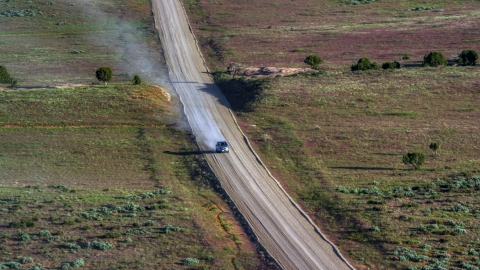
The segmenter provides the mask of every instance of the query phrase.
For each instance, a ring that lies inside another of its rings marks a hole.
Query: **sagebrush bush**
[[[475,66],[476,64],[476,62],[479,58],[477,51],[473,50],[463,50],[459,55],[457,60],[458,64],[465,66]]]
[[[30,263],[34,262],[34,259],[30,257],[23,257],[20,259],[20,263],[23,264]]]
[[[199,261],[198,259],[190,258],[186,258],[183,263],[185,264],[183,265],[190,266],[196,265],[200,262]]]
[[[372,63],[367,57],[362,57],[364,58],[359,59],[356,65],[352,65],[351,68],[352,71],[356,71],[361,70],[361,71],[366,70],[371,70],[369,69],[377,70],[379,69],[378,64],[375,62]]]
[[[445,58],[443,54],[439,52],[430,52],[424,56],[424,59],[422,63],[422,66],[428,66],[432,67],[445,66],[449,63],[448,62]]]

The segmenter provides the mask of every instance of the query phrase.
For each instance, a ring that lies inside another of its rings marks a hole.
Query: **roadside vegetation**
[[[211,69],[215,71],[215,79],[232,106],[241,126],[266,164],[275,176],[358,269],[480,269],[480,228],[477,223],[480,216],[478,140],[479,115],[477,101],[480,76],[475,62],[478,34],[473,26],[478,17],[478,1],[424,1],[421,6],[415,1],[392,2],[378,1],[295,1],[265,1],[253,5],[237,2],[216,1],[215,5],[193,0],[184,0],[190,20]],[[231,61],[246,66],[306,67],[311,65],[305,58],[314,54],[322,59],[319,71],[284,77],[246,77],[237,71],[235,79],[224,71]]]
[[[118,84],[106,87],[82,87],[63,89],[12,90],[0,92],[1,107],[0,122],[0,160],[1,172],[0,189],[1,263],[19,263],[24,269],[35,265],[49,269],[71,269],[63,264],[80,265],[79,259],[86,269],[163,269],[191,267],[192,263],[203,269],[218,268],[233,268],[232,263],[242,269],[250,269],[265,265],[257,255],[255,246],[251,243],[220,194],[211,189],[216,183],[188,133],[178,130],[172,123],[178,116],[156,86],[123,84]]]
[[[240,223],[220,190],[214,190],[218,185],[188,132],[183,130],[178,111],[178,101],[154,84],[161,84],[166,71],[152,17],[150,1],[43,1],[0,1],[0,195],[0,269],[258,269],[270,269],[269,262],[264,259]]]

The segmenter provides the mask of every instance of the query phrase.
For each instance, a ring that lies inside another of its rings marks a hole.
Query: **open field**
[[[161,49],[151,13],[150,1],[145,0],[123,1],[52,1],[0,1],[0,14],[10,14],[15,11],[24,13],[24,17],[0,17],[0,62],[18,82],[19,86],[53,86],[67,83],[74,84],[89,84],[96,81],[95,70],[101,66],[110,66],[113,70],[113,81],[130,81],[134,74],[138,74],[146,81],[161,84],[166,72]]]
[[[462,254],[471,248],[480,249],[478,220],[480,209],[478,198],[479,178],[471,178],[480,174],[479,163],[478,129],[480,125],[477,101],[480,94],[476,86],[480,78],[477,68],[457,68],[436,69],[403,69],[392,72],[382,71],[355,73],[328,73],[318,76],[302,75],[261,79],[241,79],[230,80],[231,76],[217,74],[217,81],[236,111],[242,127],[274,174],[320,225],[327,234],[359,268],[398,269],[425,264],[427,260],[415,263],[394,253],[395,249],[404,247],[431,258],[431,263],[448,252],[451,266],[459,267],[463,261],[476,265],[477,261],[470,261],[471,256]],[[421,170],[413,170],[402,163],[402,156],[408,152],[424,152],[428,158]],[[429,148],[431,142],[439,142],[441,147],[438,155],[434,156]],[[467,234],[455,233],[455,229],[465,229]],[[432,248],[421,249],[426,244]]]
[[[8,89],[8,85],[1,85],[0,96],[0,265],[26,269],[39,263],[49,270],[83,265],[87,269],[261,269],[270,268],[240,224],[223,196],[211,188],[218,186],[188,132],[180,130],[183,124],[178,112],[179,102],[172,92],[172,102],[158,87],[146,84],[133,87],[130,82],[134,74],[139,74],[143,81],[160,85],[169,90],[164,59],[151,14],[150,1],[16,1],[0,1],[0,62],[18,82],[19,88]],[[95,70],[101,66],[110,66],[113,70],[112,83],[101,87],[95,77]],[[8,17],[22,12],[24,16]]]
[[[205,168],[205,162],[187,133],[178,130],[172,121],[176,117],[171,104],[156,86],[143,86],[117,85],[105,87],[83,87],[62,89],[17,90],[0,92],[2,113],[0,124],[0,223],[2,230],[0,249],[0,262],[24,262],[23,267],[40,264],[49,269],[55,269],[66,263],[72,263],[82,258],[87,269],[192,269],[223,269],[232,268],[241,269],[264,268],[266,264],[261,261],[256,249],[221,196],[209,187],[215,185],[214,179]],[[186,262],[187,258],[195,259],[190,267]],[[31,263],[28,257],[33,258],[35,262]]]
[[[480,214],[478,197],[480,168],[478,128],[480,124],[478,108],[480,74],[477,67],[421,68],[422,56],[431,51],[441,51],[450,61],[463,49],[479,49],[479,1],[376,1],[370,4],[346,5],[339,1],[221,1],[184,0],[190,20],[211,69],[217,71],[216,80],[234,109],[241,125],[272,172],[354,264],[360,269],[435,269],[432,267],[475,269],[479,268],[480,232],[477,222]],[[317,54],[324,59],[320,73],[287,77],[234,79],[221,71],[232,61],[248,66],[304,67],[303,60],[308,54]],[[410,57],[402,62],[405,68],[389,71],[350,72],[350,65],[364,55],[380,63]],[[402,156],[409,152],[423,152],[428,157],[419,171],[402,164]],[[439,142],[442,146],[437,156],[428,147],[433,142]],[[431,10],[407,10],[421,6],[435,8]]]
[[[191,24],[200,43],[207,61],[212,69],[218,68],[222,70],[232,61],[248,66],[304,67],[303,60],[308,54],[317,54],[325,60],[323,68],[330,70],[344,70],[360,58],[366,56],[375,61],[382,62],[400,59],[406,53],[414,65],[429,51],[441,51],[448,59],[465,49],[479,49],[480,35],[480,3],[474,0],[456,1],[439,1],[435,0],[413,1],[375,1],[369,4],[351,5],[343,4],[341,0],[299,0],[295,1],[279,0],[271,1],[183,0],[190,17]],[[433,7],[433,10],[411,11],[407,10],[419,7]]]

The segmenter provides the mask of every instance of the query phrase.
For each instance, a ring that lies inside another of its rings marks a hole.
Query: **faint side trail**
[[[227,193],[248,222],[260,243],[283,269],[354,269],[338,252],[336,247],[323,236],[318,228],[288,195],[268,171],[253,150],[231,114],[229,104],[209,75],[192,33],[185,13],[179,0],[152,0],[153,12],[165,52],[170,78],[184,107],[184,111],[201,150],[212,151],[216,140],[225,139],[230,142],[231,150],[229,154],[213,154],[207,155],[208,162]]]

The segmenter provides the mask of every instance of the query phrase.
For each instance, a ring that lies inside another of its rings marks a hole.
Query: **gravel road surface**
[[[208,162],[224,188],[238,209],[244,216],[253,230],[259,242],[283,269],[354,269],[341,255],[335,246],[326,239],[310,219],[288,195],[268,171],[250,146],[247,139],[238,126],[230,110],[230,105],[214,82],[209,74],[190,28],[185,12],[179,0],[152,0],[153,11],[164,49],[169,70],[170,79],[184,107],[184,112],[200,147],[206,154]],[[215,141],[223,139],[228,140],[231,149],[229,154],[215,154]]]

